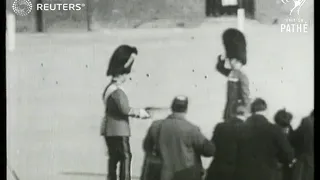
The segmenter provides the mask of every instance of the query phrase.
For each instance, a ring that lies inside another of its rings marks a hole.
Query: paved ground
[[[220,35],[225,28],[234,26],[235,22],[231,21],[226,23],[207,23],[198,28],[186,30],[158,29],[150,29],[108,31],[93,33],[27,34],[21,34],[17,36],[17,48],[15,52],[7,54],[7,78],[8,114],[7,123],[8,137],[7,144],[9,161],[22,180],[102,180],[106,167],[105,145],[99,134],[99,127],[103,111],[103,105],[101,101],[101,93],[108,80],[104,75],[108,60],[115,47],[123,43],[128,43],[139,47],[139,55],[134,67],[134,71],[131,76],[132,80],[127,83],[125,87],[133,107],[142,107],[151,105],[168,106],[175,95],[180,94],[188,95],[191,99],[189,119],[201,127],[202,131],[210,138],[214,125],[221,120],[222,112],[225,101],[225,79],[215,71],[216,56],[223,51]],[[295,114],[294,127],[298,124],[301,117],[309,113],[313,106],[313,68],[313,34],[285,33],[280,33],[280,27],[246,23],[246,33],[248,40],[249,63],[246,70],[250,78],[251,84],[252,97],[263,97],[269,102],[270,118],[277,109],[285,107]],[[132,127],[133,175],[138,176],[141,168],[143,153],[141,149],[141,143],[146,131],[152,120],[143,120],[132,119]],[[210,159],[205,159],[206,166]]]

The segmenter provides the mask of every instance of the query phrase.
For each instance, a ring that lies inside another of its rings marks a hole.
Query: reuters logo
[[[24,16],[28,15],[32,10],[32,2],[31,4],[30,0],[15,0],[12,6],[13,10],[17,15]]]

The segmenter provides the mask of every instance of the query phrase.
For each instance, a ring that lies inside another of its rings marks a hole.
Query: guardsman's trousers
[[[120,169],[119,180],[131,180],[131,161],[132,157],[130,145],[129,141],[129,137],[117,136],[107,136],[105,138],[108,150],[109,159],[108,162],[108,180],[117,180],[117,168],[118,162],[120,165]]]

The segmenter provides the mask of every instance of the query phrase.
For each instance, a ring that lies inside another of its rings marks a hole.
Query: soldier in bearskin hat
[[[131,180],[131,157],[132,159],[129,140],[130,134],[129,117],[144,118],[148,118],[149,114],[143,109],[132,108],[129,104],[128,98],[121,85],[126,82],[128,74],[130,74],[132,66],[138,53],[137,49],[128,45],[120,45],[114,52],[109,62],[109,66],[106,75],[112,77],[112,79],[103,92],[103,99],[105,106],[105,115],[101,127],[101,135],[104,136],[108,150],[109,159],[108,166],[108,180],[117,180],[117,164],[120,163],[120,169],[119,180]]]
[[[246,115],[248,115],[250,107],[250,98],[249,81],[247,76],[244,72],[242,68],[247,64],[247,58],[246,43],[245,36],[240,31],[236,29],[230,28],[225,31],[222,36],[225,50],[225,56],[221,55],[218,56],[218,62],[215,68],[223,75],[228,77],[227,96],[227,101],[224,112],[224,119],[227,120],[231,118],[236,116],[236,111],[239,106],[243,106],[246,110]],[[231,69],[225,67],[226,63],[230,65]]]

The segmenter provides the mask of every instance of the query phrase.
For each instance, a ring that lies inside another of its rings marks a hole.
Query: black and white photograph
[[[5,50],[6,56],[6,162],[7,180],[314,180],[314,0],[5,0],[6,6]]]

